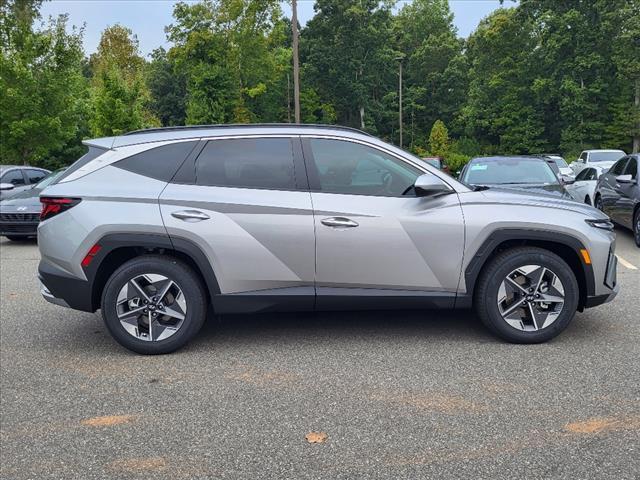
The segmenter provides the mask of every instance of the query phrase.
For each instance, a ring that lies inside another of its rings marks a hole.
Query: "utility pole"
[[[401,59],[399,65],[399,145],[401,149],[403,146],[403,117],[402,96],[402,78],[403,74],[402,69],[403,64]]]
[[[403,63],[404,55],[402,54],[395,58],[399,63],[399,87],[398,85],[399,93],[398,91],[399,101],[399,145],[401,149],[403,146],[403,114],[402,93],[403,67]]]
[[[295,123],[301,123],[300,114],[300,96],[299,73],[298,31],[297,8],[297,0],[292,0],[292,45],[293,67],[294,99],[294,109]]]

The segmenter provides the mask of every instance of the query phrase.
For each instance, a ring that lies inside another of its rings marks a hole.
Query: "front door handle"
[[[320,220],[323,225],[331,227],[346,228],[358,227],[359,225],[358,223],[350,219],[343,217],[331,217]]]
[[[192,222],[206,220],[210,218],[208,214],[195,210],[185,210],[181,211],[176,211],[171,213],[172,216],[181,220],[187,221],[188,222]]]

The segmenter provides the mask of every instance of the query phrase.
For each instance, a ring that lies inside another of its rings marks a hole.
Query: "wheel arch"
[[[101,247],[98,254],[85,270],[86,277],[91,280],[91,305],[94,311],[99,308],[103,289],[107,281],[116,269],[127,261],[142,255],[151,254],[167,255],[179,259],[188,265],[199,277],[205,287],[208,303],[211,304],[216,295],[220,293],[218,281],[207,257],[197,245],[191,241],[181,238],[170,238],[162,235],[127,233],[123,234],[110,234],[103,237],[96,243]]]
[[[477,282],[483,270],[494,257],[501,252],[514,247],[527,246],[542,248],[556,254],[566,262],[573,272],[579,285],[580,295],[578,308],[581,312],[586,304],[588,296],[595,295],[595,280],[592,266],[583,262],[580,251],[585,248],[580,240],[568,234],[556,232],[512,229],[496,230],[487,238],[476,252],[464,271],[465,284],[467,288],[466,297],[471,304]]]

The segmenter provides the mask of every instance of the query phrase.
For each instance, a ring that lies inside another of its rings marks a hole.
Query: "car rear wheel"
[[[119,267],[108,280],[103,292],[101,305],[104,322],[112,336],[123,346],[135,352],[145,354],[160,354],[172,352],[183,346],[195,336],[200,329],[206,317],[206,296],[202,285],[197,275],[185,264],[171,257],[150,255],[133,259]]]
[[[494,333],[505,340],[516,343],[538,343],[550,340],[564,330],[574,317],[578,305],[579,289],[574,273],[565,261],[552,252],[537,247],[523,247],[508,250],[497,255],[484,269],[475,290],[475,306],[480,319]]]
[[[600,195],[597,195],[595,200],[595,204],[594,205],[598,210],[603,211],[603,205],[602,200]]]

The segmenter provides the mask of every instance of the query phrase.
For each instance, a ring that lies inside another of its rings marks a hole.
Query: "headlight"
[[[584,221],[593,227],[605,230],[612,231],[614,230],[614,224],[608,219],[587,219]]]

